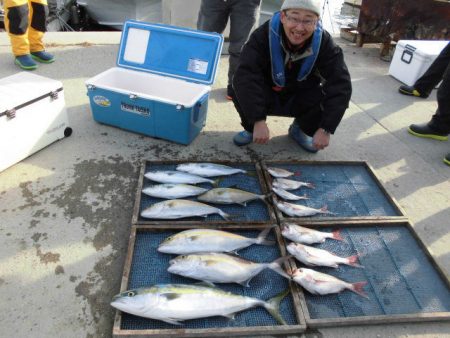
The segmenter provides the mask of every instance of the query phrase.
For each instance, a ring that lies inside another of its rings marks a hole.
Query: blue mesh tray
[[[182,326],[172,325],[161,321],[144,318],[117,311],[114,329],[114,336],[129,335],[163,335],[206,337],[224,335],[228,336],[241,335],[293,333],[303,332],[306,328],[305,321],[300,309],[298,291],[289,294],[281,303],[280,312],[288,325],[281,325],[262,307],[253,308],[237,313],[234,320],[221,317],[214,317],[190,320],[185,321]],[[169,260],[177,256],[157,252],[157,247],[166,238],[184,229],[173,230],[144,226],[132,226],[129,248],[124,270],[121,291],[162,283],[182,283],[191,284],[199,281],[168,273]],[[266,300],[290,287],[288,280],[267,268],[251,280],[249,288],[236,284],[217,284],[217,287],[234,293]],[[239,255],[243,258],[259,262],[271,262],[281,256],[280,245],[267,246],[259,245],[253,245],[239,251]],[[262,229],[254,229],[238,230],[225,226],[221,229],[249,237],[257,237]],[[269,233],[267,239],[279,241],[280,236],[277,227]]]
[[[275,207],[275,211],[280,220],[307,219],[324,219],[328,220],[348,218],[369,219],[383,219],[403,217],[404,215],[400,208],[384,189],[368,165],[364,162],[263,162],[262,167],[270,190],[272,186],[272,178],[267,171],[267,167],[276,167],[285,169],[296,173],[296,175],[286,178],[289,179],[313,183],[315,188],[300,187],[300,189],[288,191],[296,195],[307,195],[310,199],[297,201],[285,201],[289,203],[299,204],[318,209],[327,205],[327,210],[335,214],[318,214],[307,217],[291,217],[284,214]]]
[[[302,303],[308,327],[319,327],[341,325],[386,323],[393,322],[413,322],[429,320],[450,320],[450,286],[442,271],[436,264],[424,246],[416,237],[413,230],[408,223],[381,223],[377,225],[355,225],[351,226],[339,225],[332,227],[320,227],[320,231],[331,231],[340,228],[344,241],[327,240],[322,244],[313,245],[343,257],[359,254],[359,262],[364,268],[358,268],[341,265],[337,269],[325,267],[307,267],[336,277],[349,282],[367,281],[364,290],[370,299],[365,298],[347,290],[337,294],[320,296],[304,291]],[[295,264],[299,267],[305,266],[295,260]],[[312,228],[318,225],[302,225]]]
[[[177,162],[152,162],[146,161],[142,167],[136,197],[135,206],[132,221],[133,224],[151,224],[155,225],[174,224],[196,224],[203,222],[222,224],[238,223],[247,224],[271,224],[276,223],[275,211],[270,203],[265,203],[260,200],[250,201],[245,207],[237,204],[228,205],[205,203],[220,209],[231,216],[231,220],[225,220],[218,214],[209,215],[206,217],[190,217],[171,220],[157,220],[144,218],[140,216],[141,211],[153,204],[165,200],[148,196],[142,193],[142,189],[155,184],[159,184],[144,177],[144,174],[149,171],[164,170],[175,170],[178,164],[190,162],[189,161]],[[208,162],[228,165],[235,168],[247,170],[249,174],[244,174],[240,173],[227,176],[221,176],[219,182],[218,187],[231,187],[258,194],[266,194],[268,191],[259,164],[247,163],[228,163],[217,161],[208,161]],[[201,187],[210,189],[214,187],[209,182],[196,185]],[[196,196],[185,198],[196,202]]]

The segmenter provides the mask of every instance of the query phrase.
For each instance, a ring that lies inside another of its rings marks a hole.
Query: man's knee
[[[31,22],[31,27],[37,30],[37,31],[44,32],[46,31],[46,19],[48,15],[48,6],[45,5],[40,3],[32,2],[31,1],[32,6],[33,14]]]
[[[22,35],[26,33],[28,26],[28,14],[29,16],[28,3],[20,6],[16,6],[8,8],[8,12],[7,16],[9,21],[8,30],[10,34],[18,35]]]

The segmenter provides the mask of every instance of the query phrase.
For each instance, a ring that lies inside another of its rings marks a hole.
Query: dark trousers
[[[276,116],[293,117],[300,128],[305,134],[312,137],[319,127],[322,116],[322,111],[320,102],[315,105],[310,105],[306,106],[302,99],[302,95],[293,95],[288,98],[282,97],[276,92],[273,91],[265,94],[270,96],[269,100],[272,102],[269,109],[268,108],[267,116]],[[239,104],[236,94],[233,98],[233,102],[241,120],[241,124],[248,132],[252,133],[254,124],[251,123]]]
[[[232,78],[237,67],[240,54],[242,48],[259,18],[259,11],[261,0],[202,0],[198,18],[197,29],[211,32],[224,33],[227,23],[230,18],[229,53],[228,85],[232,83]]]
[[[448,60],[447,64],[442,80],[442,82],[437,92],[437,97],[438,107],[429,124],[430,127],[440,132],[450,134],[450,60]],[[448,51],[449,49],[450,43],[447,47]]]
[[[415,82],[414,87],[416,89],[422,94],[429,95],[431,92],[441,80],[443,77],[443,75],[450,62],[450,42],[441,52],[435,60],[430,66],[424,74]]]

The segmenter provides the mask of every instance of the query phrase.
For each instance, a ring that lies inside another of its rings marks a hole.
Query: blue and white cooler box
[[[146,135],[168,140],[187,145],[197,136],[205,124],[209,95],[216,73],[223,43],[223,37],[218,34],[159,24],[152,24],[131,20],[124,24],[116,66],[86,81],[93,117],[96,121]]]
[[[389,74],[400,81],[409,86],[413,86],[416,80],[421,77],[449,42],[450,41],[436,40],[399,40],[397,43],[393,58],[389,68]]]

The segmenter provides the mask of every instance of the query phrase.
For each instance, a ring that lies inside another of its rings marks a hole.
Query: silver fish
[[[181,199],[177,199],[173,200],[169,200],[156,203],[147,208],[141,212],[141,216],[145,218],[160,219],[174,219],[197,216],[205,216],[212,214],[219,214],[223,218],[227,220],[229,219],[229,215],[219,209],[199,202]]]
[[[214,188],[197,197],[197,199],[201,201],[206,202],[221,204],[240,204],[245,206],[247,202],[258,199],[265,201],[266,195],[260,195],[249,192],[243,190],[231,188]]]
[[[199,280],[212,283],[238,283],[248,287],[251,279],[265,269],[269,268],[286,278],[290,279],[290,276],[285,273],[281,267],[281,263],[291,257],[282,257],[270,263],[256,263],[234,256],[222,253],[204,253],[200,254],[192,254],[179,256],[171,260],[168,272]]]
[[[190,174],[178,171],[172,171],[169,170],[165,171],[151,171],[144,174],[146,178],[156,182],[163,183],[168,183],[177,184],[181,183],[186,184],[190,184],[207,183],[216,184],[216,181],[199,176]]]
[[[343,239],[340,234],[340,230],[336,230],[331,233],[326,232],[322,232],[304,227],[291,223],[284,223],[281,232],[283,237],[295,242],[300,243],[306,244],[323,243],[328,238],[342,241]]]
[[[257,238],[249,238],[236,234],[224,231],[212,229],[193,229],[183,231],[167,238],[160,244],[157,250],[162,253],[177,254],[184,254],[208,252],[235,252],[240,249],[247,247],[253,244],[266,245],[273,245],[274,242],[266,240],[266,237],[273,226],[269,226],[260,233]]]
[[[273,187],[280,188],[286,190],[293,190],[298,189],[302,187],[315,188],[314,184],[312,183],[304,182],[293,180],[282,178],[275,178],[272,183]]]
[[[277,201],[276,204],[277,208],[287,215],[292,217],[296,217],[311,216],[319,213],[328,214],[333,214],[332,212],[328,211],[326,206],[323,207],[319,209],[312,208],[305,206],[279,201]]]
[[[296,173],[289,171],[285,169],[273,167],[268,167],[267,170],[270,174],[272,177],[281,178],[285,178],[294,175],[294,174],[299,175],[300,173],[301,172]]]
[[[358,255],[354,255],[349,257],[340,257],[329,252],[325,250],[313,247],[308,246],[298,243],[290,243],[287,247],[287,251],[292,255],[299,261],[304,264],[310,266],[325,266],[329,267],[338,268],[338,264],[343,264],[355,267],[362,267],[357,263],[358,259]]]
[[[245,170],[235,168],[220,164],[208,163],[184,163],[186,164],[181,164],[176,167],[176,170],[185,172],[205,177],[209,177],[230,175],[238,173],[246,173]]]
[[[287,325],[279,313],[279,306],[284,297],[290,292],[287,290],[266,301],[255,298],[247,297],[227,292],[215,287],[197,285],[175,284],[162,284],[144,288],[140,288],[126,291],[114,296],[111,305],[118,310],[138,316],[154,319],[177,325],[181,324],[180,322],[185,320],[217,316],[223,316],[231,319],[235,313],[259,306],[264,307],[280,324]]]
[[[208,189],[203,188],[192,185],[184,184],[173,184],[168,183],[164,184],[161,184],[149,186],[143,189],[142,192],[147,195],[152,197],[168,199],[175,199],[199,195],[207,191]]]
[[[285,200],[297,200],[308,199],[308,197],[306,195],[300,196],[293,194],[283,189],[275,187],[272,187],[272,191],[273,191],[280,197]]]
[[[305,289],[311,293],[314,294],[324,295],[334,293],[338,293],[346,289],[347,289],[368,299],[368,296],[364,292],[363,287],[368,283],[364,281],[363,282],[349,283],[327,274],[321,273],[311,269],[302,268],[295,270],[292,274],[293,280],[300,285]]]

